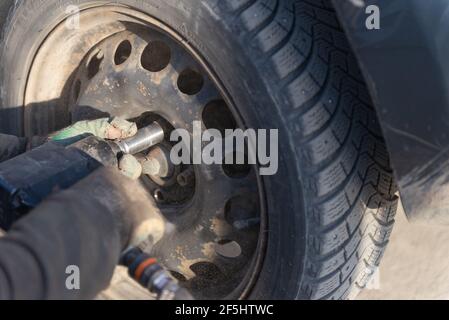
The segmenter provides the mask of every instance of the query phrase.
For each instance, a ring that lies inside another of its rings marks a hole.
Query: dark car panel
[[[443,0],[332,0],[335,6],[358,59],[378,112],[385,138],[387,142],[393,167],[398,180],[403,204],[409,217],[449,223],[449,54],[449,1]],[[371,15],[365,11],[368,5],[377,5],[380,10],[380,29],[369,30],[366,25],[366,20]]]

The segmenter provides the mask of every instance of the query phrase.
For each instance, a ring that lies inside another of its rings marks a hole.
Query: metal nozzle
[[[125,154],[129,154],[133,155],[146,150],[160,143],[164,140],[165,135],[164,131],[160,125],[156,122],[151,125],[140,130],[138,132],[134,137],[127,139],[117,143],[117,144],[121,151]]]

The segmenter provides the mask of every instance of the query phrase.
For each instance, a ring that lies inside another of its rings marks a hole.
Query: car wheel
[[[251,0],[200,1],[150,0],[92,1],[43,0],[39,1],[16,1],[5,24],[0,49],[1,129],[6,132],[30,136],[48,134],[77,120],[105,116],[119,116],[136,120],[140,126],[155,120],[163,122],[169,129],[182,128],[192,132],[192,121],[201,121],[204,129],[262,128],[279,130],[279,171],[273,176],[259,176],[257,166],[202,165],[173,167],[169,176],[146,176],[144,181],[165,215],[177,227],[174,234],[157,245],[153,252],[172,273],[199,298],[306,299],[333,299],[352,298],[366,285],[379,264],[393,226],[398,199],[387,152],[374,108],[355,58],[329,1]],[[172,148],[168,141],[157,150],[162,157]]]

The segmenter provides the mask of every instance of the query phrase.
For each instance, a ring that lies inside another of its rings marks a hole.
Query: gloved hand
[[[109,140],[121,140],[129,138],[135,135],[138,130],[136,124],[119,118],[113,118],[112,121],[107,118],[89,121],[81,121],[49,137],[53,141],[61,141],[73,138],[87,134],[90,134],[102,139]],[[142,174],[142,166],[138,160],[132,155],[124,155],[119,162],[119,169],[124,175],[134,180],[139,179]]]
[[[84,135],[85,134],[90,134],[102,139],[109,140],[120,140],[132,137],[136,134],[138,130],[136,124],[119,118],[114,118],[111,120],[107,118],[88,121],[81,121],[50,136],[50,139],[54,141],[60,141]]]
[[[65,197],[67,201],[58,201],[67,205],[68,202],[73,202],[75,198],[82,199],[89,211],[95,212],[100,211],[111,214],[113,217],[118,231],[119,231],[123,250],[139,245],[150,237],[151,242],[155,243],[159,241],[166,231],[167,224],[153,198],[139,181],[134,181],[122,175],[114,168],[102,168],[80,182],[68,190],[53,197]]]
[[[158,242],[170,227],[163,218],[154,202],[140,182],[128,179],[114,167],[100,169],[71,188],[54,194],[49,197],[27,216],[17,222],[10,231],[7,239],[0,243],[1,248],[0,261],[0,279],[7,279],[0,291],[0,299],[91,299],[108,286],[122,253],[130,247],[135,247],[144,241],[147,246]],[[80,290],[67,290],[67,266],[77,266],[80,271]]]

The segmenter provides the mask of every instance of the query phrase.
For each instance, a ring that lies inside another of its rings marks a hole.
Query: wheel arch
[[[444,26],[449,24],[449,5],[446,1],[436,0],[427,5],[418,0],[401,0],[397,1],[379,0],[358,1],[346,0],[332,0],[340,20],[357,57],[376,109],[389,152],[392,166],[397,179],[404,208],[410,220],[430,220],[449,224],[449,200],[444,198],[448,188],[447,177],[449,134],[449,98],[446,91],[449,86],[449,65],[446,60],[449,53],[449,37],[443,32]],[[366,26],[366,21],[370,14],[366,12],[367,5],[376,5],[380,11],[380,30],[369,30]]]

